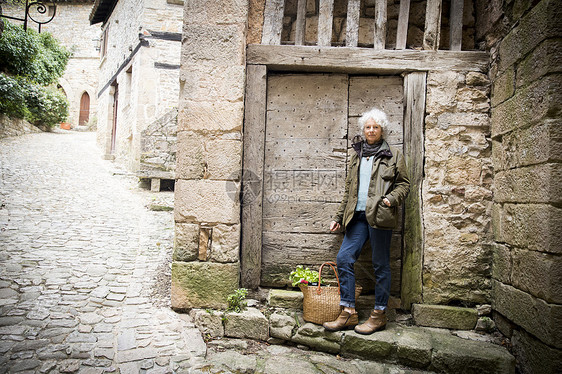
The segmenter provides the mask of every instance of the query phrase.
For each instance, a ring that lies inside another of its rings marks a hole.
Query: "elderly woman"
[[[324,323],[325,330],[332,331],[354,328],[357,333],[370,334],[385,327],[387,320],[385,310],[388,302],[391,282],[390,265],[390,246],[392,230],[396,225],[398,208],[403,202],[409,191],[409,180],[401,151],[389,145],[383,138],[384,128],[389,124],[386,114],[380,110],[373,108],[361,116],[359,120],[365,139],[351,144],[355,151],[350,158],[343,199],[335,216],[330,225],[330,230],[335,231],[341,228],[346,232],[337,257],[337,263],[341,289],[341,300],[340,304],[343,308],[338,318],[334,321]],[[354,265],[366,240],[370,240],[375,279],[375,304],[369,318],[365,323],[358,325],[358,317],[355,307],[355,282]]]

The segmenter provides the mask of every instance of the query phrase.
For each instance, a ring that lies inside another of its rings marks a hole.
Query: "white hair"
[[[387,116],[381,109],[373,108],[368,111],[362,114],[358,121],[362,132],[364,132],[364,128],[365,124],[369,119],[373,119],[381,128],[384,131],[385,128],[389,123]]]

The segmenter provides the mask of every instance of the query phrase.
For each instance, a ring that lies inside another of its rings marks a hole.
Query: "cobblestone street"
[[[173,238],[173,220],[171,211],[152,211],[147,208],[151,203],[173,201],[173,192],[154,193],[139,188],[136,178],[117,169],[112,162],[103,160],[95,142],[95,133],[59,132],[0,139],[0,354],[0,372],[119,372],[124,373],[180,371],[192,365],[195,358],[204,357],[206,348],[199,332],[185,315],[177,314],[170,309],[168,292],[169,262]]]

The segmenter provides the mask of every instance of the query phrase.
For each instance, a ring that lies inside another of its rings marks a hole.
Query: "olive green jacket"
[[[398,208],[404,201],[409,191],[410,185],[403,154],[397,148],[389,146],[384,140],[381,148],[375,156],[372,169],[371,180],[369,185],[367,201],[365,214],[368,222],[372,227],[380,229],[392,229],[397,225]],[[348,167],[344,195],[336,214],[333,219],[341,225],[343,231],[353,217],[357,203],[360,159],[360,142],[353,146],[356,151],[352,153]],[[385,196],[391,203],[390,207],[386,206],[382,201]]]

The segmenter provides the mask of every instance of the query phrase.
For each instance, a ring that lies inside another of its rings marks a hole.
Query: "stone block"
[[[513,333],[513,323],[506,318],[498,312],[494,311],[493,314],[493,319],[496,325],[496,327],[502,334],[508,338],[511,338]]]
[[[312,323],[306,323],[299,328],[291,340],[292,342],[305,345],[314,349],[315,350],[332,353],[339,353],[342,334],[341,332],[326,332],[323,326],[316,325]]]
[[[205,262],[172,262],[172,278],[171,295],[172,307],[175,309],[210,308],[221,309],[227,306],[226,300],[228,295],[232,294],[239,286],[239,264],[224,264]]]
[[[199,224],[181,223],[175,223],[174,250],[172,257],[173,261],[178,261],[187,262],[196,260],[198,255],[199,245]]]
[[[482,161],[471,157],[451,156],[446,163],[446,175],[445,177],[446,181],[454,185],[476,185],[480,184],[480,177],[482,173]]]
[[[512,258],[509,247],[501,244],[496,243],[493,245],[492,276],[493,278],[507,284],[511,284],[512,267]]]
[[[456,337],[450,334],[441,332],[431,332],[433,344],[432,361],[429,369],[439,372],[452,373],[492,373],[513,374],[515,371],[515,358],[503,347],[491,343],[468,340]]]
[[[478,317],[477,309],[471,308],[465,308],[442,305],[412,304],[414,321],[417,325],[424,326],[446,328],[460,330],[470,330],[475,327]]]
[[[534,296],[542,299],[549,303],[562,304],[562,257],[545,253],[514,248],[512,251],[513,272],[512,270],[512,284],[513,286],[529,293]]]
[[[303,305],[303,293],[300,291],[290,291],[278,289],[270,289],[268,297],[268,303],[270,307],[274,307],[292,309],[302,309]]]
[[[176,222],[194,221],[198,222],[232,224],[238,224],[240,220],[240,213],[238,193],[239,183],[235,183],[227,181],[197,180],[188,180],[178,179],[175,184],[175,208],[174,212]]]
[[[380,360],[391,359],[396,350],[396,343],[398,339],[396,332],[387,325],[386,329],[370,335],[363,335],[355,333],[354,331],[346,332],[343,338],[341,350],[342,354],[352,357],[357,357],[370,360]]]
[[[224,262],[222,263],[237,262],[239,259],[240,225],[227,225],[219,224],[213,227],[210,260],[214,262]]]
[[[457,113],[446,112],[441,114],[437,117],[437,126],[441,129],[447,129],[452,126],[474,127],[478,127],[483,129],[487,129],[490,125],[490,118],[488,114],[482,113],[461,112]]]
[[[401,331],[397,341],[397,355],[399,363],[409,367],[424,368],[428,366],[431,362],[432,350],[431,335],[424,330],[420,329],[406,328]]]
[[[190,131],[179,131],[177,138],[176,165],[175,175],[177,179],[202,179],[205,174],[204,149],[204,138]]]
[[[543,164],[507,170],[498,172],[495,177],[494,196],[495,202],[530,203],[549,203],[557,205],[562,201],[562,164],[556,163],[550,164]]]
[[[547,119],[537,125],[522,129],[518,129],[506,134],[501,137],[501,141],[493,141],[492,154],[495,170],[500,171],[523,166],[534,165],[551,161],[557,161],[562,160],[562,144],[558,139],[562,138],[562,120],[558,119]]]
[[[212,102],[216,100],[223,100],[227,102],[236,102],[243,101],[245,78],[245,67],[242,65],[233,66],[195,65],[186,64],[180,73],[180,79],[182,91],[181,96],[181,101],[188,100]]]
[[[468,72],[466,75],[466,84],[470,86],[487,86],[491,83],[489,78],[486,74],[477,72]]]
[[[209,336],[215,338],[224,336],[224,328],[222,320],[223,316],[223,312],[209,309],[205,310],[199,309],[192,309],[189,314],[195,324],[204,336]]]
[[[491,105],[494,107],[508,99],[514,95],[515,89],[515,68],[510,66],[507,70],[495,78],[492,88],[491,95]]]
[[[455,97],[456,105],[457,110],[461,111],[474,112],[481,112],[488,113],[490,108],[489,95],[489,88],[485,87],[463,87],[458,89]]]
[[[238,140],[213,139],[205,143],[206,150],[205,155],[205,160],[207,167],[208,179],[232,180],[235,181],[240,180],[241,176],[242,154],[242,142]]]
[[[225,335],[230,337],[243,338],[247,338],[265,341],[269,338],[269,323],[266,317],[256,308],[249,308],[239,313],[227,313],[225,323]]]
[[[221,24],[245,23],[247,18],[248,10],[248,1],[231,0],[216,2],[214,1],[198,0],[196,1],[187,1],[184,8],[185,20],[190,24],[196,25],[207,24]]]
[[[293,334],[293,331],[296,325],[296,318],[285,314],[275,313],[270,316],[269,322],[270,320],[270,336],[281,339],[286,340],[290,340]]]
[[[517,67],[517,87],[526,86],[539,78],[547,74],[562,72],[562,66],[559,61],[562,61],[562,41],[559,39],[547,39],[535,48]]]
[[[562,306],[548,303],[516,288],[493,280],[492,283],[492,290],[493,298],[492,305],[493,309],[500,313],[508,319],[526,330],[545,343],[559,349],[562,349],[562,331],[559,327],[562,322]]]
[[[528,13],[524,17],[520,19],[519,24],[509,32],[499,45],[499,69],[502,71],[511,66],[534,49],[539,43],[548,38],[555,38],[562,34],[562,27],[559,21],[562,17],[562,10],[556,0],[545,0],[540,2]]]
[[[562,253],[562,237],[560,234],[560,227],[562,227],[562,209],[550,205],[542,204],[505,204],[502,206],[494,205],[495,226],[494,230],[499,230],[496,236],[497,241],[519,247],[526,247],[531,250],[553,253]]]
[[[449,112],[454,110],[456,106],[457,87],[463,84],[465,80],[465,76],[460,73],[449,71],[445,72],[428,72],[427,79],[426,113],[433,113],[438,114],[444,112]]]
[[[183,99],[183,89],[180,98],[180,108],[178,114],[178,130],[183,131],[187,130],[199,133],[208,134],[231,132],[241,132],[243,120],[243,115],[244,105],[242,101],[234,102],[229,102],[225,100],[216,100],[212,102],[206,102],[194,101]],[[178,149],[181,144],[178,143]]]
[[[184,21],[181,57],[182,65],[183,69],[189,69],[190,66],[212,65],[217,67],[244,66],[245,50],[245,23],[227,24],[190,24]]]
[[[492,123],[492,137],[496,138],[509,132],[516,129],[526,127],[530,124],[536,124],[541,122],[557,111],[561,109],[562,103],[562,81],[558,75],[548,75],[536,81],[528,86],[517,90],[514,96],[493,108],[491,117]]]
[[[562,373],[562,350],[553,348],[546,345],[523,330],[515,330],[511,341],[514,354],[518,359],[519,368],[521,373]]]
[[[488,317],[479,317],[475,329],[477,331],[481,331],[490,333],[494,331],[496,328],[495,322],[490,318]]]

